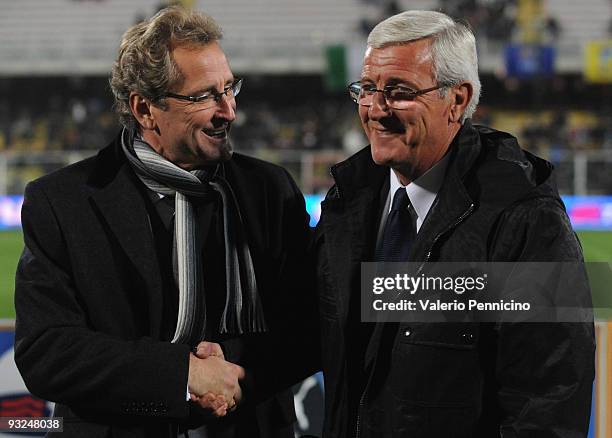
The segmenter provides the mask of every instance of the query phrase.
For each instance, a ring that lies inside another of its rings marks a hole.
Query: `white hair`
[[[467,25],[454,20],[445,14],[434,11],[407,11],[388,18],[376,25],[369,35],[367,42],[368,46],[374,48],[383,48],[387,46],[402,44],[421,39],[431,38],[431,51],[434,69],[434,77],[438,84],[448,86],[455,85],[465,81],[471,83],[473,90],[473,94],[461,118],[462,123],[473,114],[476,109],[480,96],[481,86],[478,73],[478,64],[475,39],[474,35]]]

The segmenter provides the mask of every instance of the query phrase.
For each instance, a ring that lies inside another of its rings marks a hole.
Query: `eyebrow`
[[[394,77],[390,77],[387,82],[385,86],[394,86],[400,84],[405,85],[409,88],[416,89],[416,85],[412,82],[411,81],[404,78]]]
[[[388,78],[384,86],[386,87],[391,86],[395,86],[399,84],[406,85],[406,87],[413,89],[417,89],[416,85],[409,80],[405,79],[406,78],[395,77],[392,77]],[[368,78],[362,78],[360,81],[363,83],[373,83],[376,82]]]

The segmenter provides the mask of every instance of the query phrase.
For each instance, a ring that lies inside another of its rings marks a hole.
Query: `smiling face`
[[[363,128],[370,142],[373,160],[378,164],[393,168],[403,184],[408,184],[424,173],[443,157],[460,126],[451,111],[453,93],[446,93],[445,97],[440,97],[440,92],[436,90],[416,97],[407,108],[402,110],[392,109],[387,105],[382,93],[376,93],[371,107],[359,106],[359,113]],[[404,44],[388,46],[383,48],[368,48],[365,55],[361,78],[361,82],[382,89],[387,86],[400,85],[416,91],[436,86],[429,39],[423,39]]]
[[[166,109],[153,105],[148,105],[152,124],[144,127],[142,134],[144,138],[157,152],[178,166],[188,170],[207,166],[231,159],[232,151],[228,136],[231,124],[235,120],[236,98],[223,96],[218,103],[203,105],[173,98],[166,98]],[[218,43],[214,42],[203,46],[178,46],[172,50],[172,57],[183,78],[182,83],[168,91],[177,94],[191,96],[199,96],[212,91],[221,92],[233,83],[234,77],[224,54]]]

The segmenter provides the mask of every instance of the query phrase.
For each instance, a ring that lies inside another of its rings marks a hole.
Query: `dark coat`
[[[194,421],[195,406],[186,401],[189,346],[162,341],[162,318],[165,305],[157,253],[143,186],[132,171],[117,140],[95,156],[39,179],[27,185],[22,213],[25,248],[18,267],[16,282],[16,325],[15,360],[29,390],[36,396],[56,402],[55,415],[64,417],[64,437],[107,436],[144,437],[176,435],[177,424]],[[235,192],[245,226],[269,332],[265,335],[248,335],[223,345],[227,359],[243,365],[252,376],[246,404],[228,417],[227,421],[247,422],[253,436],[291,436],[295,417],[292,394],[286,387],[315,372],[316,356],[307,345],[314,333],[308,311],[316,305],[309,298],[310,265],[306,255],[310,232],[303,197],[287,172],[280,167],[236,153],[224,166],[225,175]],[[249,420],[242,420],[240,410],[253,412]]]
[[[360,360],[354,355],[363,324],[359,319],[360,261],[373,261],[379,220],[388,191],[388,168],[375,165],[368,147],[331,169],[336,182],[322,204],[322,214],[315,235],[326,407],[324,438],[371,437],[449,438],[454,437],[585,437],[588,429],[594,373],[594,332],[592,323],[487,324],[431,323],[387,323],[375,348],[367,348],[364,368],[370,366],[367,390],[354,391],[359,385],[350,369]],[[474,127],[467,121],[451,146],[451,156],[444,182],[411,250],[410,261],[582,261],[581,249],[552,180],[552,165],[521,150],[513,136],[484,127]],[[589,289],[584,282],[581,292],[590,300]]]

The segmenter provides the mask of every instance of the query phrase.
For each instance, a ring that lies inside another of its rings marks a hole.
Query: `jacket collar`
[[[455,137],[449,148],[450,160],[444,180],[436,198],[418,234],[412,253],[411,261],[429,261],[435,245],[439,238],[463,221],[476,207],[473,199],[465,185],[465,181],[469,172],[480,155],[482,148],[479,134],[468,119]]]
[[[369,145],[347,159],[331,167],[331,173],[335,181],[337,189],[337,198],[342,199],[349,199],[362,189],[368,189],[374,187],[380,187],[383,183],[385,178],[388,174],[388,168],[384,166],[379,166],[372,160],[371,151],[371,147]]]
[[[450,147],[451,159],[451,164],[449,167],[453,168],[460,179],[463,179],[474,164],[481,152],[482,146],[479,133],[468,118],[464,123],[452,142]]]

